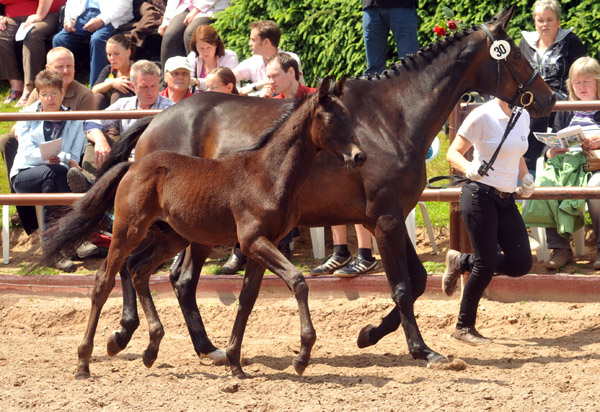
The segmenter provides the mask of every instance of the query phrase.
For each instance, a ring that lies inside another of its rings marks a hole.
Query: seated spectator
[[[129,78],[131,65],[133,64],[131,43],[129,39],[122,34],[118,33],[109,38],[106,45],[106,54],[110,64],[104,67],[92,88],[96,104],[97,110],[102,110],[114,103],[121,97],[129,97],[134,96],[133,87]]]
[[[158,28],[163,20],[165,8],[165,0],[151,0],[141,2],[141,3],[134,1],[134,15],[136,19],[132,24],[130,32],[126,35],[136,47],[143,48],[148,35],[153,34]]]
[[[99,169],[110,151],[111,144],[116,141],[122,132],[139,119],[104,119],[102,120],[92,120],[84,122],[84,130],[89,141],[85,149],[81,171],[77,169],[71,169],[67,176],[69,185],[74,192],[86,192],[93,183]],[[121,98],[105,110],[133,110],[166,109],[175,103],[170,100],[159,95],[160,70],[155,63],[145,60],[139,60],[132,65],[130,75],[134,90],[136,96]]]
[[[268,82],[263,89],[262,96],[267,97],[273,96],[275,98],[300,98],[317,91],[317,89],[304,86],[299,81],[299,72],[298,63],[290,54],[283,52],[279,52],[267,61],[266,71]]]
[[[0,0],[0,4],[5,5],[5,15],[0,15],[0,62],[0,80],[8,80],[10,85],[10,92],[4,101],[4,105],[17,101],[16,107],[22,107],[26,105],[28,97],[34,87],[34,78],[44,67],[44,56],[46,52],[45,42],[56,30],[59,18],[58,12],[66,0],[41,0],[37,1],[27,0]],[[15,37],[21,24],[24,28],[33,25],[33,27],[22,40],[22,58],[20,63],[18,60],[16,51],[17,43]]]
[[[46,69],[56,72],[61,75],[64,93],[62,105],[72,110],[95,110],[93,95],[91,90],[74,79],[75,74],[74,65],[74,57],[71,51],[63,47],[59,47],[50,50],[46,56]],[[19,144],[15,133],[11,132],[4,135],[0,138],[0,148],[8,173],[12,168],[14,159],[16,155]],[[38,228],[38,224],[34,206],[17,206],[18,215],[25,231],[29,234],[33,233]],[[30,95],[26,105],[29,106],[39,99],[38,90],[34,89]],[[15,191],[9,179],[9,185],[11,192]]]
[[[62,46],[74,51],[76,47],[89,38],[90,58],[90,72],[89,83],[93,85],[104,67],[108,64],[106,53],[106,45],[107,41],[121,25],[133,19],[133,9],[132,0],[67,0],[65,9],[64,28],[54,36],[52,43],[54,47]]]
[[[193,94],[190,89],[192,81],[191,76],[191,67],[187,59],[182,56],[176,56],[168,59],[165,65],[164,78],[167,87],[161,92],[161,96],[165,97],[176,103],[185,98],[192,96]]]
[[[193,82],[198,91],[206,91],[205,79],[208,72],[218,67],[227,67],[231,69],[235,68],[238,64],[238,59],[237,55],[234,51],[226,49],[222,40],[217,32],[212,26],[206,25],[200,25],[194,32],[191,39],[190,47],[192,51],[187,57],[192,69]]]
[[[232,70],[226,67],[217,67],[209,72],[206,77],[206,90],[230,94],[239,94],[236,85],[236,79],[234,74]]]
[[[202,1],[192,0],[168,0],[164,14],[163,20],[158,29],[159,34],[164,37],[161,44],[161,62],[163,69],[167,59],[174,56],[187,56],[191,50],[191,42],[192,36],[198,26],[202,25],[209,24],[213,15],[225,9],[229,4],[229,0]]]
[[[550,164],[560,167],[566,162],[565,153],[570,152],[578,153],[582,148],[591,150],[600,149],[600,112],[596,110],[589,111],[557,112],[553,128],[555,132],[570,126],[581,126],[584,133],[585,139],[581,146],[576,146],[569,149],[549,148],[546,153]],[[580,57],[571,66],[567,83],[567,87],[570,101],[591,101],[600,99],[600,64],[596,59],[589,57]],[[551,258],[545,266],[549,269],[558,269],[573,261],[573,255],[570,244],[570,234],[557,231],[556,222],[552,217],[554,227],[546,227],[547,244],[551,251]],[[587,199],[588,209],[595,233],[597,254],[592,266],[600,271],[600,199]],[[595,171],[587,182],[587,186],[600,186],[600,171]],[[545,200],[533,200],[531,207],[537,202],[548,202]],[[544,186],[551,185],[547,177],[544,181]],[[536,176],[536,182],[543,178],[546,174],[542,176]],[[586,176],[585,171],[580,171],[581,176]],[[583,210],[583,201],[580,202]]]
[[[250,23],[250,38],[249,45],[252,51],[253,56],[243,61],[234,68],[233,71],[238,82],[245,81],[251,81],[252,83],[244,86],[239,91],[241,95],[246,95],[256,93],[268,83],[268,79],[266,73],[266,61],[274,56],[281,51],[278,47],[281,36],[281,31],[278,25],[274,21],[268,20],[262,20]],[[300,83],[304,83],[300,60],[296,54],[287,51],[298,63],[300,79]]]
[[[69,121],[19,121],[16,125],[16,133],[19,137],[20,142],[13,166],[10,172],[10,178],[16,193],[55,193],[70,192],[66,177],[68,168],[79,170],[79,161],[85,142],[83,134],[83,120],[71,120]],[[61,74],[49,70],[44,70],[35,77],[35,86],[39,93],[40,99],[23,111],[29,112],[47,112],[68,110],[62,103],[64,92]],[[39,146],[43,143],[61,138],[62,149],[57,155],[43,156]],[[52,218],[51,213],[57,211],[57,207],[44,206],[43,210],[42,247],[44,239],[43,232]],[[73,262],[67,259],[63,259],[58,263],[58,268],[65,271],[72,271],[74,267]]]

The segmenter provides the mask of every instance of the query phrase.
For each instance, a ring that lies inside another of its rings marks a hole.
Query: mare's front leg
[[[414,359],[425,359],[430,364],[447,359],[428,347],[425,343],[420,333],[414,314],[414,302],[425,290],[427,274],[408,236],[402,216],[383,215],[378,218],[375,233],[393,299],[396,305],[378,327],[369,325],[362,329],[359,335],[358,342],[359,347],[366,347],[374,344],[384,336],[394,331],[402,324],[406,337],[409,350]]]
[[[308,286],[302,273],[291,263],[281,253],[273,244],[265,238],[261,237],[250,245],[248,256],[255,260],[285,281],[288,287],[294,295],[297,301],[299,311],[301,328],[301,345],[299,355],[293,360],[293,365],[297,373],[302,375],[308,365],[312,348],[316,340],[316,333],[311,320],[308,304]]]
[[[212,250],[212,246],[200,245],[193,243],[183,251],[182,251],[171,268],[170,277],[170,281],[177,297],[181,309],[191,338],[196,352],[200,358],[207,357],[212,359],[215,365],[223,365],[228,363],[226,355],[224,351],[215,347],[208,337],[197,305],[196,296],[196,291],[199,278],[203,264]]]
[[[265,268],[250,258],[248,258],[243,284],[240,292],[238,309],[226,353],[233,374],[238,378],[243,379],[247,377],[243,371],[241,365],[241,346],[247,322],[258,295],[260,287],[264,274]]]

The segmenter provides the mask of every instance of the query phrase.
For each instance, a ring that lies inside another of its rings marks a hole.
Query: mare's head
[[[533,69],[514,42],[506,32],[507,27],[515,9],[514,5],[509,8],[505,8],[489,22],[484,25],[475,33],[480,44],[481,50],[477,55],[482,62],[477,72],[472,74],[480,79],[480,84],[487,84],[487,88],[482,92],[498,97],[508,103],[519,106],[525,106],[530,114],[534,117],[547,116],[551,111],[556,99],[552,91],[541,77],[538,72]]]
[[[335,83],[332,88],[329,78],[325,78],[316,94],[310,97],[309,105],[314,112],[313,119],[310,129],[311,139],[316,146],[332,153],[341,158],[348,169],[358,169],[363,165],[367,157],[360,146],[352,125],[349,111],[339,98],[343,95],[345,77]]]

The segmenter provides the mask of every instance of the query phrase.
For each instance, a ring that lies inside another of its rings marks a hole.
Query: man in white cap
[[[180,56],[175,56],[170,58],[165,62],[164,75],[164,80],[167,86],[161,93],[161,96],[165,97],[176,103],[185,98],[192,96],[192,93],[190,89],[191,83],[191,74],[192,68],[186,57]]]

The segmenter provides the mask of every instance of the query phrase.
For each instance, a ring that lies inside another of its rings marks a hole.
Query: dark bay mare
[[[418,329],[413,309],[414,302],[425,290],[427,274],[410,241],[404,223],[405,217],[415,206],[425,186],[426,178],[425,158],[430,145],[462,94],[471,91],[497,96],[509,103],[523,106],[523,97],[532,103],[526,108],[532,116],[545,116],[551,111],[555,98],[541,77],[536,75],[505,30],[514,11],[513,7],[502,11],[485,25],[494,39],[507,41],[511,49],[505,60],[496,60],[491,56],[493,41],[481,27],[476,26],[437,41],[375,77],[347,80],[342,100],[351,113],[353,125],[362,147],[370,158],[358,174],[345,170],[341,161],[326,152],[320,153],[308,178],[300,193],[300,225],[315,226],[362,223],[375,235],[395,306],[379,326],[365,325],[358,338],[359,347],[371,346],[402,324],[411,356],[433,362],[445,359],[426,345]],[[104,170],[127,159],[134,145],[137,160],[157,150],[167,150],[202,157],[219,158],[254,143],[261,130],[266,130],[285,108],[285,102],[274,99],[245,98],[215,93],[205,93],[184,100],[153,118],[142,120],[117,143]],[[195,298],[196,285],[206,253],[193,243],[171,272],[171,281],[182,309],[196,351],[199,355],[219,353],[206,334]],[[127,282],[128,274],[125,266],[121,273],[124,291],[124,305],[121,329],[109,338],[108,346],[111,353],[125,348],[138,324],[135,294]],[[168,239],[169,234],[159,230],[146,250],[158,250]],[[137,270],[146,257],[136,252],[128,261],[128,270]]]
[[[169,241],[150,251],[143,245],[139,248],[145,259],[143,267],[131,271],[131,276],[149,325],[150,342],[143,355],[144,364],[150,367],[156,359],[164,330],[152,301],[149,285],[150,275],[162,264],[177,254],[193,241],[206,257],[215,245],[232,243],[238,240],[244,253],[248,256],[248,265],[239,299],[239,307],[227,351],[227,357],[235,376],[245,378],[240,361],[241,345],[246,323],[258,294],[265,267],[282,278],[297,299],[301,326],[301,348],[293,363],[297,372],[301,374],[308,364],[311,349],[316,339],[308,308],[308,288],[302,273],[282,255],[275,245],[295,225],[299,217],[299,192],[306,179],[320,148],[329,151],[352,172],[364,164],[366,156],[361,150],[351,124],[349,113],[339,98],[342,94],[343,79],[330,91],[330,82],[326,78],[317,93],[298,102],[285,103],[286,110],[280,120],[251,147],[217,160],[194,157],[166,151],[157,151],[133,162],[122,162],[103,175],[92,188],[57,225],[56,231],[45,244],[43,257],[46,262],[54,260],[64,251],[73,251],[102,221],[106,209],[114,202],[114,216],[113,235],[106,261],[98,271],[92,297],[92,307],[85,335],[79,347],[79,362],[76,377],[84,378],[90,377],[89,364],[93,348],[93,341],[101,310],[115,284],[115,277],[129,255],[144,242],[152,225],[159,220],[169,224]]]

